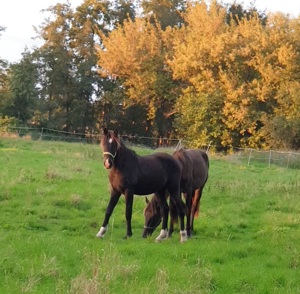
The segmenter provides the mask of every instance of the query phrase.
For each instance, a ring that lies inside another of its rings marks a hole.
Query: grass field
[[[144,197],[135,197],[132,222],[133,228],[133,237],[124,241],[125,230],[124,201],[122,197],[113,214],[108,231],[104,239],[97,239],[95,235],[101,224],[109,197],[109,187],[107,173],[103,166],[101,152],[98,146],[73,143],[49,142],[0,138],[0,293],[123,293],[281,293],[300,293],[300,171],[264,165],[248,165],[223,157],[211,157],[209,180],[203,194],[200,218],[195,220],[195,236],[182,245],[179,241],[179,233],[175,232],[172,238],[161,243],[155,243],[155,237],[159,234],[159,230],[149,239],[142,239]],[[148,154],[150,150],[137,149],[138,154]]]

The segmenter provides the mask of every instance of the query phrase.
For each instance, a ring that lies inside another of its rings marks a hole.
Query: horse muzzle
[[[104,162],[104,167],[107,169],[111,169],[112,165],[112,163],[109,159],[108,157]]]
[[[145,227],[144,228],[143,232],[142,237],[145,238],[149,237],[153,234],[154,230],[153,228]]]
[[[112,167],[114,159],[115,159],[116,155],[116,154],[117,153],[113,154],[109,152],[103,152],[104,160],[104,166],[106,169],[110,169]]]

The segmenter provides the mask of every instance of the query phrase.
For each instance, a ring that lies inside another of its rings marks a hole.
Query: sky
[[[66,0],[9,0],[7,1],[1,1],[0,8],[0,25],[6,28],[4,32],[0,35],[0,59],[4,59],[10,62],[18,62],[22,57],[25,47],[31,49],[35,46],[41,46],[41,41],[33,39],[36,35],[33,27],[39,27],[47,16],[47,14],[40,11],[58,3],[66,3]],[[257,1],[246,0],[236,1],[242,3],[247,7],[250,2],[254,2],[254,5],[259,11],[274,12],[278,11],[289,14],[294,17],[300,16],[300,0],[255,0]],[[69,0],[73,8],[74,8],[81,4],[85,0]],[[224,0],[221,2],[225,4],[235,2],[232,0]]]

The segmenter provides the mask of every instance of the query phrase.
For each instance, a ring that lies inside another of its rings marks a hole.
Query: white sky
[[[7,1],[1,0],[0,9],[0,26],[7,27],[0,37],[0,58],[7,60],[10,62],[17,62],[22,58],[21,54],[26,46],[30,49],[35,45],[41,45],[37,41],[32,39],[36,35],[32,26],[37,26],[41,25],[47,14],[41,12],[42,9],[45,9],[58,3],[66,3],[67,0],[9,0]],[[300,0],[255,0],[255,7],[259,10],[265,10],[268,12],[282,11],[281,12],[290,14],[292,16],[296,17],[300,15]],[[70,2],[74,8],[81,4],[85,0],[70,0]],[[252,0],[237,0],[238,3],[243,3],[246,7]],[[223,0],[222,3],[230,3],[235,2],[232,0]]]

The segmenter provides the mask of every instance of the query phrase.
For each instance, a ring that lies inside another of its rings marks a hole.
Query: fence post
[[[287,167],[288,169],[290,160],[291,154],[291,152],[289,152],[288,157],[286,169]]]
[[[248,167],[250,164],[251,157],[252,155],[252,148],[250,148],[250,151],[248,161]]]
[[[41,130],[40,140],[42,140],[43,134],[43,126]]]
[[[175,150],[176,152],[179,148],[180,150],[181,145],[181,141],[183,140],[180,139],[175,148]]]
[[[269,168],[271,164],[271,158],[272,150],[270,150],[269,155]]]
[[[208,155],[208,151],[209,152],[212,141],[211,140],[208,146],[207,147],[206,152]]]

